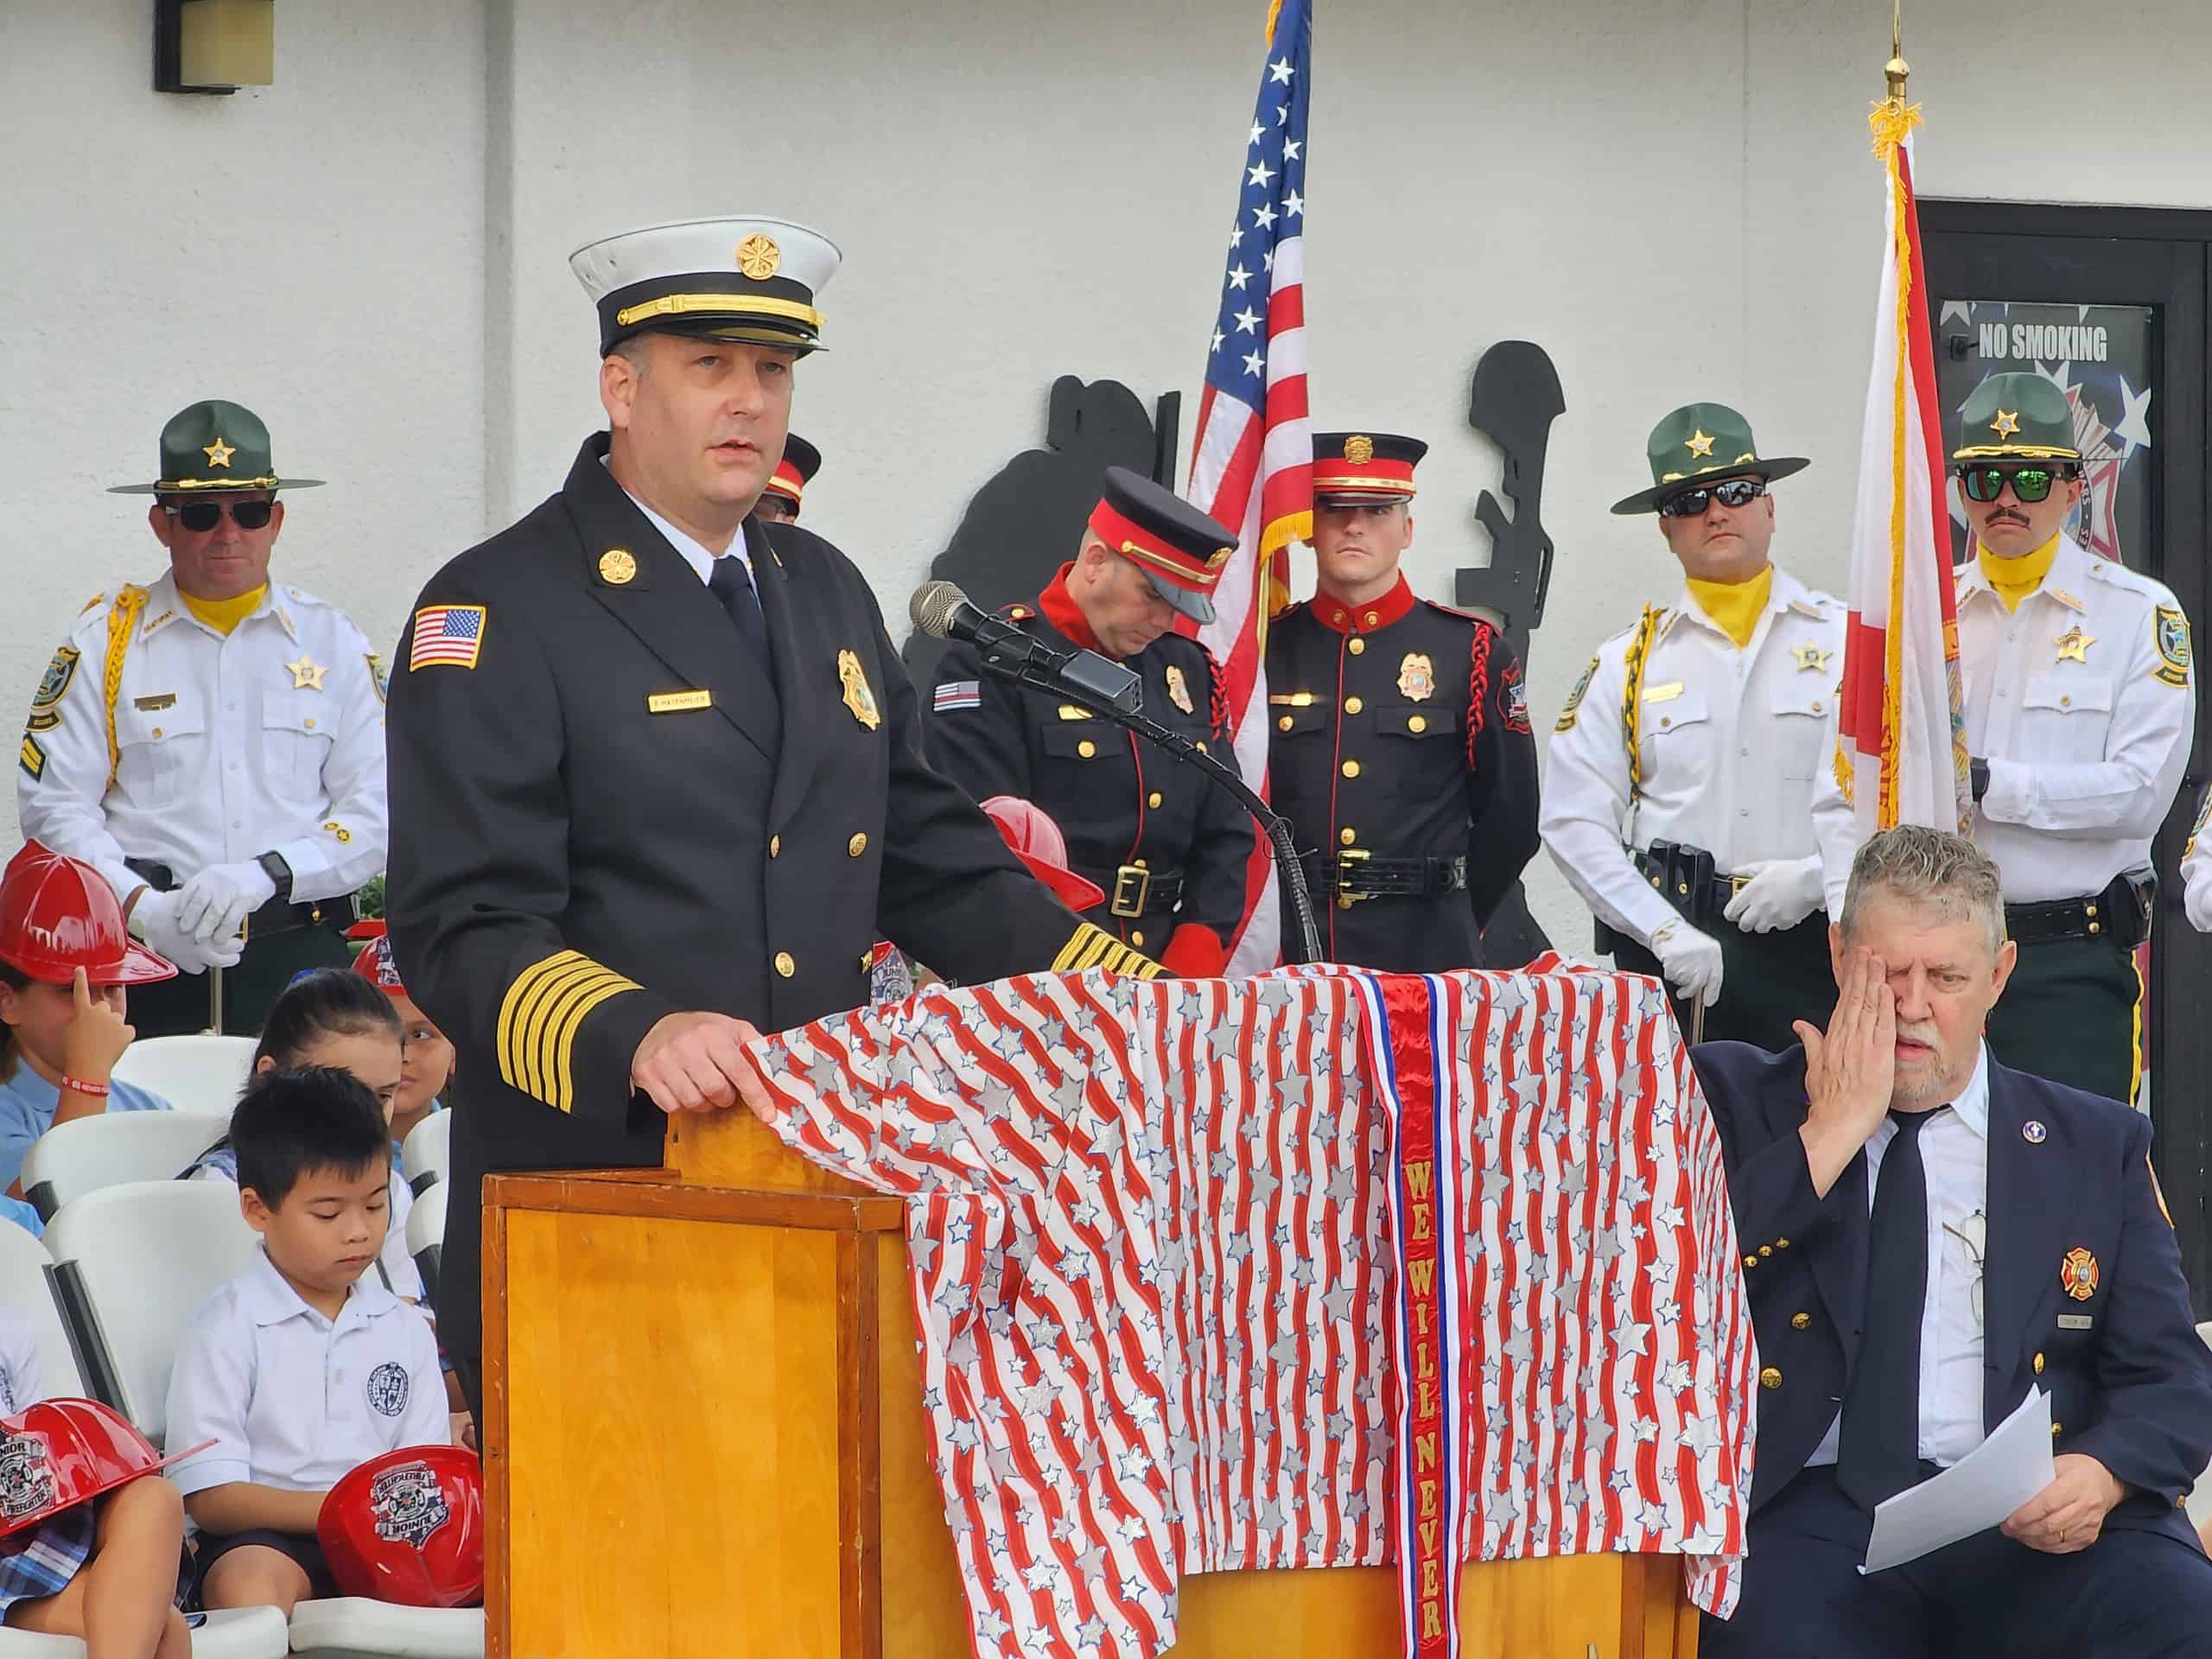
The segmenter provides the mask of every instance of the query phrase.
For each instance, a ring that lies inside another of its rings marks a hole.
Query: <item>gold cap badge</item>
[[[747,236],[739,245],[735,251],[735,265],[741,274],[753,280],[764,281],[775,276],[780,265],[780,249],[773,239],[763,233],[756,232]]]
[[[1375,452],[1372,439],[1363,435],[1355,435],[1346,439],[1344,446],[1343,459],[1354,466],[1363,466],[1371,462]]]
[[[1412,701],[1423,701],[1433,695],[1435,689],[1432,660],[1426,653],[1408,653],[1402,658],[1396,683],[1402,696]]]
[[[1703,433],[1700,428],[1694,431],[1693,435],[1686,441],[1686,447],[1693,456],[1702,458],[1711,458],[1714,438]]]
[[[2005,437],[2016,435],[2020,429],[2016,412],[2005,410],[1999,407],[1994,420],[1991,423],[1992,429],[1999,437]]]
[[[209,466],[214,467],[229,468],[236,447],[227,445],[218,435],[213,443],[203,447]]]
[[[615,548],[607,550],[601,555],[598,563],[598,572],[602,581],[613,585],[626,585],[634,579],[638,567],[634,556],[626,549]]]

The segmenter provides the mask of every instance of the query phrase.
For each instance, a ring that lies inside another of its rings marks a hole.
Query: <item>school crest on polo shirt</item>
[[[451,1518],[450,1506],[434,1471],[427,1463],[418,1461],[397,1465],[377,1475],[371,1486],[370,1505],[377,1535],[386,1541],[404,1542],[418,1550]]]
[[[52,1509],[57,1499],[55,1480],[45,1438],[34,1433],[10,1436],[0,1447],[0,1522],[14,1522]]]
[[[376,1366],[368,1377],[365,1389],[367,1402],[373,1410],[387,1417],[397,1418],[404,1414],[412,1389],[406,1368],[397,1363],[387,1362]]]

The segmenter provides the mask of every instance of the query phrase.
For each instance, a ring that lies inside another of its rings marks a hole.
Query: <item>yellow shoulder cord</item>
[[[1623,710],[1623,728],[1628,762],[1630,810],[1641,801],[1642,787],[1640,750],[1640,710],[1642,689],[1649,658],[1663,613],[1659,607],[1646,606],[1624,660],[1626,669]]]
[[[145,590],[126,584],[121,588],[108,620],[107,650],[104,671],[105,726],[110,768],[103,795],[114,785],[119,766],[119,747],[115,722],[121,687],[123,670],[129,642],[147,597]]]

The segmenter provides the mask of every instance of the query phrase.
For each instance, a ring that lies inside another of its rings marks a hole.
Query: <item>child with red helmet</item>
[[[125,987],[174,977],[176,968],[130,938],[111,888],[90,865],[53,853],[35,841],[25,843],[0,874],[0,1186],[20,1200],[19,1169],[29,1147],[56,1124],[105,1112],[169,1109],[166,1099],[111,1078],[111,1071],[135,1035],[126,1019]]]
[[[410,1132],[442,1107],[441,1094],[450,1086],[457,1059],[454,1046],[408,995],[394,960],[389,938],[381,921],[364,921],[352,931],[369,940],[355,960],[355,972],[385,994],[400,1021],[402,1039],[401,1084],[391,1105],[391,1133],[396,1149]]]
[[[353,1467],[390,1451],[448,1440],[446,1396],[429,1322],[421,1310],[398,1300],[367,1268],[383,1245],[389,1220],[389,1135],[383,1108],[356,1077],[330,1066],[257,1073],[233,1115],[230,1143],[236,1158],[242,1212],[264,1242],[255,1262],[199,1309],[176,1356],[168,1399],[168,1433],[174,1443],[212,1445],[181,1461],[172,1476],[200,1532],[200,1595],[209,1609],[271,1604],[289,1612],[300,1599],[335,1593],[333,1577],[315,1536],[324,1497]]]
[[[11,1629],[83,1639],[90,1659],[187,1659],[191,1649],[188,1626],[175,1605],[184,1522],[181,1499],[174,1485],[149,1477],[162,1465],[159,1455],[124,1419],[90,1401],[41,1402],[37,1344],[28,1322],[16,1310],[0,1305],[0,1621]]]

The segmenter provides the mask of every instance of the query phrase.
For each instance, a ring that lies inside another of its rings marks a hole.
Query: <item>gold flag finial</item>
[[[1909,67],[1902,55],[1901,0],[1893,0],[1892,25],[1892,54],[1885,69],[1889,97],[1901,103],[1904,100]]]

